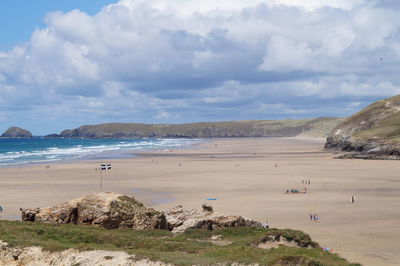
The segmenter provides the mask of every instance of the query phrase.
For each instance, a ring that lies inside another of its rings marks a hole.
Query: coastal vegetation
[[[147,124],[125,123],[111,123],[96,125],[86,125],[75,129],[65,130],[60,133],[59,137],[78,138],[208,138],[231,137],[293,137],[297,136],[316,137],[326,137],[331,130],[344,119],[328,117],[321,117],[323,118],[296,120],[250,120],[240,121],[218,122],[195,123],[183,124]],[[56,137],[53,134],[48,137]]]
[[[135,255],[135,260],[147,258],[153,261],[159,261],[181,265],[202,265],[229,264],[234,262],[247,264],[256,263],[263,265],[359,265],[349,263],[344,259],[333,253],[325,251],[306,234],[300,231],[285,229],[268,229],[252,227],[230,228],[214,230],[194,229],[187,230],[181,234],[173,234],[166,230],[143,230],[121,229],[109,230],[93,226],[59,225],[13,221],[0,221],[0,240],[6,242],[12,247],[27,247],[34,246],[41,247],[47,251],[55,252],[74,248],[82,251],[95,250],[122,251]],[[296,247],[280,245],[276,248],[267,249],[258,247],[259,243],[278,237],[283,237],[288,241],[298,243]]]

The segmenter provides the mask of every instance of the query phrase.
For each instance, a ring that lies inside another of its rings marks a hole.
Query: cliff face
[[[1,136],[1,137],[14,138],[28,138],[32,137],[32,133],[27,130],[16,127],[10,127],[9,129],[4,132]]]
[[[356,152],[361,153],[361,157],[388,156],[400,156],[400,95],[376,102],[359,112],[350,117],[335,127],[328,137],[325,146],[327,148],[335,148],[343,151]]]
[[[308,133],[313,136],[318,135],[320,138],[325,136],[342,120],[337,118],[319,118],[317,119],[293,120],[274,121],[270,120],[246,121],[218,122],[210,123],[198,123],[171,125],[132,124],[126,123],[114,123],[82,126],[76,129],[66,130],[60,133],[60,137],[77,138],[209,138],[232,137],[281,137],[308,136]]]

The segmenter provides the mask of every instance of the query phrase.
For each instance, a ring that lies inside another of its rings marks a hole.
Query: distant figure
[[[307,193],[307,189],[308,188],[304,187],[304,193]]]
[[[354,205],[355,201],[355,196],[352,196],[351,199],[351,203],[353,203]]]
[[[288,190],[287,188],[286,193],[289,194],[289,189]]]
[[[313,214],[310,214],[310,221],[311,221],[315,220],[313,218]]]
[[[264,225],[263,223],[263,228],[268,229],[269,229],[269,225],[268,221],[265,221]]]
[[[311,184],[310,180],[308,180],[308,184]]]
[[[275,167],[278,167],[278,164],[275,164]]]
[[[183,164],[179,163],[179,167],[183,166],[181,165]]]
[[[304,184],[304,180],[302,180],[302,184]]]
[[[46,165],[46,169],[49,169],[51,167],[48,165]]]
[[[3,212],[3,209],[1,205],[0,208],[0,213]]]

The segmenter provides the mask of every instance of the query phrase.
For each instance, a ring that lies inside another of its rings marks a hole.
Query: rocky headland
[[[32,137],[32,133],[27,130],[17,127],[11,127],[5,131],[1,136],[1,137],[6,138],[30,138]]]
[[[68,138],[214,138],[237,137],[293,137],[297,136],[316,137],[326,137],[331,130],[344,119],[328,117],[299,120],[256,120],[217,122],[178,124],[147,124],[125,123],[111,123],[96,125],[87,125],[74,129],[64,130],[57,136]],[[48,137],[57,137],[53,134]]]
[[[400,159],[400,96],[394,96],[394,97],[382,100],[374,103],[340,123],[328,136],[326,141],[325,148],[330,149],[334,149],[346,153],[339,156],[338,158],[384,159]]]

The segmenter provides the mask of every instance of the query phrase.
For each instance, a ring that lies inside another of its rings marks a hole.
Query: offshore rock
[[[108,192],[101,192],[87,195],[83,197],[52,207],[27,209],[22,209],[22,221],[34,221],[52,224],[66,224],[71,223],[81,225],[90,225],[102,227],[109,229],[121,228],[144,229],[167,229],[166,219],[164,214],[153,209],[145,207],[142,203],[138,202],[134,198],[120,194]]]
[[[31,132],[30,132],[27,130],[17,127],[11,127],[5,131],[1,136],[1,137],[12,138],[31,138],[32,136]]]

